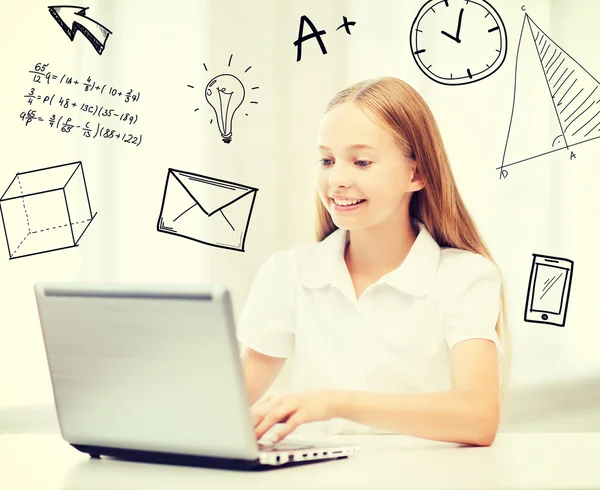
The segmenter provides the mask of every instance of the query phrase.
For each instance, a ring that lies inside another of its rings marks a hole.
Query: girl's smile
[[[332,206],[333,210],[337,212],[347,212],[355,210],[361,207],[366,201],[366,199],[345,199],[331,198]]]

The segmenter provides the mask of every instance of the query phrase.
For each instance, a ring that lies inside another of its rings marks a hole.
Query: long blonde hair
[[[407,157],[414,160],[425,184],[424,188],[412,194],[408,215],[421,221],[440,247],[452,247],[480,254],[495,263],[463,201],[457,188],[439,129],[431,111],[424,99],[406,82],[392,77],[382,77],[375,80],[367,80],[357,83],[335,95],[326,107],[325,112],[346,101],[351,101],[392,133],[396,143]],[[500,293],[500,310],[495,328],[503,346],[504,354],[500,399],[503,404],[510,366],[510,337],[507,322],[505,294],[506,286],[501,272],[498,268],[502,281]],[[338,228],[316,193],[317,212],[316,229],[317,241],[322,240]]]

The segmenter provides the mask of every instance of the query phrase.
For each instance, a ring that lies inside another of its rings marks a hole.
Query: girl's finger
[[[267,414],[274,411],[278,405],[282,404],[281,400],[269,397],[269,398],[264,400],[260,402],[260,405],[257,404],[251,408],[251,416],[253,423],[255,429],[258,426]]]
[[[304,419],[299,413],[299,411],[297,411],[288,417],[284,426],[277,431],[273,438],[273,442],[277,442],[282,440],[295,430],[298,426],[304,423]]]
[[[253,409],[259,408],[261,406],[271,401],[272,396],[270,395],[265,395],[265,396],[256,401],[250,408]]]
[[[287,406],[282,405],[267,414],[258,425],[255,430],[256,432],[257,439],[259,439],[273,426],[278,423],[282,420],[287,420],[289,417],[295,410]]]

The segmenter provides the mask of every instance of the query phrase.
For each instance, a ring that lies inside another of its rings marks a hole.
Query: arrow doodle
[[[105,48],[106,42],[109,36],[112,32],[105,27],[94,20],[86,16],[86,11],[89,7],[67,6],[49,6],[48,9],[50,13],[72,42],[77,31],[80,31],[85,38],[92,44],[97,53],[101,55]]]

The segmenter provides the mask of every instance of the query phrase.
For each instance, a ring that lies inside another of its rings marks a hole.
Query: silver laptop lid
[[[86,283],[36,283],[35,290],[43,337],[62,438],[71,443],[254,460],[258,455],[255,433],[251,422],[228,290],[221,287],[210,286]]]

